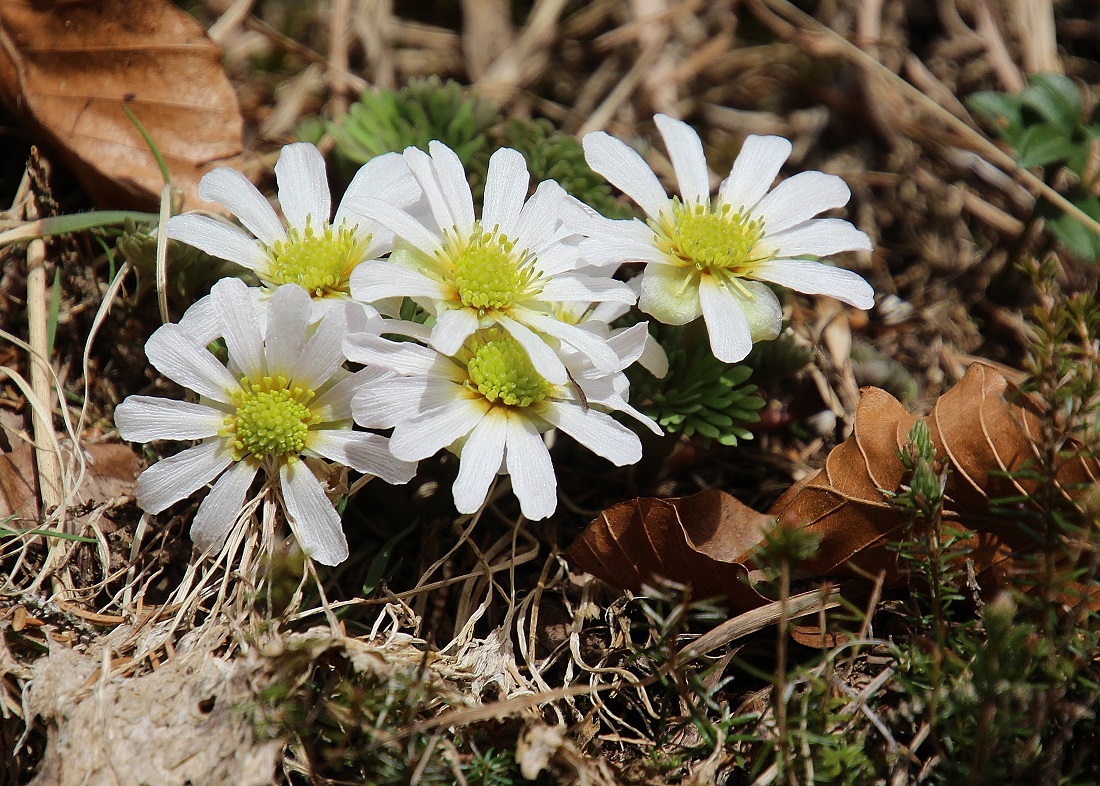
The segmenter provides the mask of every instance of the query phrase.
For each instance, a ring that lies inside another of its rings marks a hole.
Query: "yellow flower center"
[[[526,352],[513,338],[496,330],[490,330],[487,339],[479,343],[473,350],[473,355],[467,364],[470,385],[491,402],[517,407],[528,407],[541,401],[553,393],[553,386],[536,371]]]
[[[527,293],[535,274],[529,251],[516,252],[515,241],[496,231],[487,232],[477,225],[471,237],[462,244],[452,240],[444,251],[453,273],[453,285],[463,306],[477,310],[481,313],[506,310]]]
[[[741,211],[734,211],[727,203],[715,206],[701,204],[688,206],[674,198],[671,217],[666,217],[658,224],[650,222],[656,234],[659,247],[668,254],[701,271],[718,272],[737,277],[749,274],[753,268],[770,257],[759,252],[756,247],[764,235],[764,223],[762,219],[750,219]]]
[[[349,295],[349,278],[355,267],[363,260],[370,238],[357,238],[355,231],[356,227],[349,227],[343,222],[337,230],[324,221],[322,230],[316,231],[308,221],[304,230],[288,228],[286,240],[278,241],[268,249],[270,264],[265,283],[273,287],[288,283],[294,283],[307,290],[313,298]]]
[[[221,435],[231,438],[235,461],[250,457],[261,461],[267,458],[296,460],[304,447],[309,427],[320,421],[306,405],[315,396],[314,391],[297,386],[292,387],[284,376],[266,377],[256,383],[241,379],[241,388],[234,396],[235,412],[226,417]]]

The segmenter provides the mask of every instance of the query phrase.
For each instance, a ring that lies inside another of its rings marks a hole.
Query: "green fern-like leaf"
[[[428,78],[413,80],[399,90],[366,91],[339,122],[329,123],[327,127],[336,144],[336,152],[345,170],[352,170],[374,157],[389,152],[399,152],[412,145],[426,151],[431,140],[439,140],[455,151],[471,175],[480,175],[482,182],[488,159],[489,131],[500,122],[501,116],[495,105],[451,80],[442,82],[436,75]]]
[[[614,197],[607,182],[587,165],[581,145],[574,137],[557,131],[548,120],[542,118],[534,120],[509,120],[504,129],[502,145],[516,149],[525,156],[533,184],[550,179],[555,180],[570,194],[608,217],[623,218],[630,216],[630,210]]]

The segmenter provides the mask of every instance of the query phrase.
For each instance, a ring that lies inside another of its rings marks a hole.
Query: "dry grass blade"
[[[815,590],[790,597],[786,602],[776,601],[741,614],[727,621],[693,641],[679,652],[679,658],[692,659],[777,623],[784,617],[791,619],[822,612],[840,606],[840,601],[830,598],[830,593],[824,590]]]
[[[762,11],[765,19],[776,15],[786,23],[825,38],[836,52],[857,65],[874,73],[894,87],[897,92],[953,130],[973,150],[1023,183],[1034,196],[1043,196],[1094,233],[1100,235],[1100,222],[1086,213],[1047,183],[1028,170],[1018,165],[1014,159],[965,122],[924,93],[898,76],[868,54],[786,0],[752,0],[752,5]]]

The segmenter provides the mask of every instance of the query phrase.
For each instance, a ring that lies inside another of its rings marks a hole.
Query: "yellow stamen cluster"
[[[289,227],[286,240],[277,242],[268,249],[270,263],[265,282],[274,287],[287,283],[297,284],[308,291],[313,298],[348,296],[350,274],[364,258],[369,238],[357,238],[354,228],[342,223],[336,230],[325,221],[321,230],[315,230],[308,221],[304,231]]]
[[[527,294],[535,274],[528,251],[516,251],[515,241],[495,230],[490,232],[484,230],[478,225],[469,239],[463,243],[450,242],[443,252],[453,270],[453,285],[463,306],[477,310],[481,313],[507,310],[523,295]]]
[[[291,386],[289,380],[282,376],[263,378],[258,382],[241,379],[241,389],[234,396],[235,412],[226,417],[221,434],[231,439],[235,461],[250,457],[261,461],[267,458],[295,460],[304,448],[309,427],[320,421],[309,409],[308,402],[315,396],[314,391],[298,386]]]
[[[671,218],[667,217],[657,225],[651,224],[656,232],[658,245],[668,254],[701,271],[720,272],[736,277],[749,274],[755,266],[770,257],[758,252],[757,245],[764,235],[763,219],[750,219],[740,211],[735,211],[727,204],[715,205],[685,205],[674,198]]]
[[[467,363],[469,378],[468,385],[478,391],[491,402],[516,407],[527,407],[542,401],[553,393],[553,386],[536,371],[526,352],[514,339],[498,330],[490,330],[486,339],[478,342],[472,351],[473,356]]]

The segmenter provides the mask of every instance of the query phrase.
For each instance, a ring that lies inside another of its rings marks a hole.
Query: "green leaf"
[[[985,91],[972,94],[965,102],[974,113],[988,120],[996,125],[1000,134],[1011,142],[1019,137],[1023,130],[1023,125],[1020,101],[1018,95],[994,91]]]
[[[373,559],[364,577],[362,591],[363,596],[370,596],[379,585],[388,566],[395,547],[415,529],[420,525],[419,520],[415,520],[408,526],[396,534],[381,547]],[[399,566],[400,562],[395,566],[391,566],[394,571]]]
[[[1066,136],[1071,136],[1082,120],[1083,103],[1080,91],[1076,84],[1063,74],[1032,74],[1029,79],[1031,85],[1019,94],[1022,104],[1038,112],[1047,121],[1058,126]]]
[[[52,355],[55,346],[56,330],[59,318],[60,294],[60,267],[55,269],[47,327],[47,356]]]
[[[1019,140],[1016,157],[1019,164],[1025,168],[1048,165],[1065,161],[1078,152],[1079,144],[1068,138],[1060,127],[1053,123],[1043,123],[1026,128]]]
[[[6,527],[0,527],[0,537],[13,537],[36,536],[81,542],[84,543],[97,543],[95,538],[66,533],[57,531],[42,529],[30,529],[24,530],[10,529]]]
[[[1082,224],[1076,218],[1065,213],[1055,206],[1045,201],[1039,204],[1039,213],[1047,218],[1050,230],[1057,240],[1074,254],[1084,260],[1095,263],[1100,257],[1100,236]],[[1074,204],[1089,216],[1100,220],[1100,199],[1076,188],[1077,194],[1071,192],[1069,196]]]

